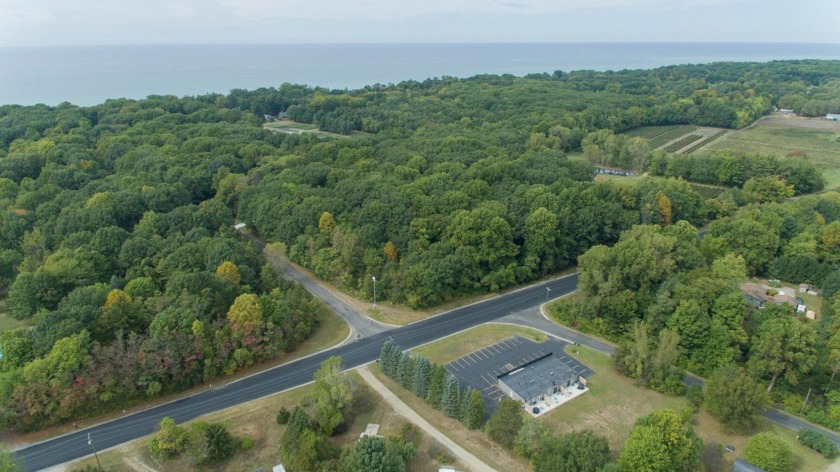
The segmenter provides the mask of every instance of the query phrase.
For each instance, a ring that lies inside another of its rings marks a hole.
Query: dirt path
[[[358,371],[363,379],[396,410],[400,414],[423,430],[424,432],[432,437],[450,450],[462,464],[466,465],[469,470],[476,472],[494,472],[494,469],[483,462],[475,456],[450,439],[418,414],[402,401],[373,375],[369,370],[367,366],[363,366]]]

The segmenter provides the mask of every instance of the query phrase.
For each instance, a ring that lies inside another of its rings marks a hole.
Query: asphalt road
[[[377,359],[383,343],[389,338],[404,348],[412,348],[478,325],[542,304],[548,292],[553,299],[576,290],[578,275],[574,274],[516,290],[421,321],[363,338],[351,343],[283,365],[223,386],[105,423],[42,442],[17,451],[15,455],[27,471],[36,471],[80,458],[93,453],[86,438],[89,433],[97,450],[103,450],[152,433],[162,418],[167,416],[179,423],[216,411],[308,383],[322,361],[332,355],[343,356],[345,368],[354,368]]]

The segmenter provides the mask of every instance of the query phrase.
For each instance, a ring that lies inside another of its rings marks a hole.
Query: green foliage
[[[618,464],[622,470],[641,470],[655,472],[661,471],[680,472],[690,472],[696,470],[700,464],[700,457],[702,450],[702,441],[695,432],[692,426],[672,410],[660,410],[639,419],[631,432],[618,459]]]
[[[479,391],[470,389],[469,394],[465,396],[467,401],[466,408],[462,409],[463,421],[464,425],[469,429],[478,429],[482,427],[487,414],[486,406],[484,397]]]
[[[352,377],[341,375],[343,359],[339,356],[333,356],[322,362],[321,367],[313,374],[314,384],[308,400],[313,404],[316,421],[320,427],[321,431],[328,435],[332,434],[336,427],[345,421],[345,417],[353,400],[354,388]]]
[[[23,472],[23,468],[17,461],[14,456],[14,454],[9,451],[7,451],[4,447],[0,447],[0,472]]]
[[[406,460],[413,456],[413,447],[402,447],[407,443],[401,442],[401,438],[390,438],[387,442],[383,437],[366,436],[359,439],[352,448],[347,449],[340,459],[338,470],[344,472],[366,471],[377,472],[401,472],[406,470]],[[399,443],[396,447],[393,443]]]
[[[514,441],[515,450],[518,454],[527,459],[533,459],[540,450],[544,440],[551,437],[551,433],[542,421],[537,419],[530,415],[525,415],[523,423]]]
[[[523,425],[525,413],[521,403],[506,396],[499,404],[487,422],[484,429],[487,435],[497,443],[508,449],[513,449],[518,434]]]
[[[767,392],[770,393],[777,379],[783,375],[786,381],[791,384],[797,384],[800,375],[808,373],[816,362],[816,349],[817,337],[812,328],[784,312],[773,314],[760,324],[752,342],[752,350],[749,364],[751,369],[758,375],[771,377]]]
[[[709,412],[728,429],[741,432],[753,429],[759,423],[761,411],[769,404],[767,396],[763,389],[749,374],[745,369],[734,366],[729,366],[718,370],[712,378],[706,383],[705,404]]]
[[[797,438],[800,443],[820,453],[825,457],[830,459],[836,457],[838,453],[837,447],[831,439],[825,435],[813,429],[807,428],[802,428],[797,435]]]
[[[456,377],[452,374],[447,372],[446,376],[444,378],[441,400],[439,409],[448,417],[453,418],[459,418],[460,414],[461,400],[461,389]]]
[[[281,407],[278,412],[276,416],[276,421],[278,425],[283,425],[288,424],[291,416],[291,412],[287,409],[285,407]]]
[[[149,442],[149,449],[152,454],[160,458],[167,459],[173,458],[186,450],[189,438],[187,430],[182,427],[178,426],[172,418],[165,417],[161,421],[159,427],[159,431],[153,435]]]
[[[203,462],[213,464],[223,462],[230,458],[237,450],[238,443],[232,435],[227,430],[225,425],[218,423],[209,424],[204,433],[206,441],[205,450],[205,456]]]
[[[556,437],[544,435],[538,452],[534,455],[532,463],[535,472],[599,472],[610,460],[610,452],[607,439],[596,435],[588,430],[574,432]]]
[[[764,432],[751,437],[747,443],[744,452],[744,458],[749,462],[769,472],[789,472],[793,466],[793,458],[792,453],[788,445],[779,437],[771,432]]]

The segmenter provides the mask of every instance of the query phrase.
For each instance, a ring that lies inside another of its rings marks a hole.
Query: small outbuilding
[[[826,117],[826,119],[834,121],[840,121],[840,114],[827,114]]]

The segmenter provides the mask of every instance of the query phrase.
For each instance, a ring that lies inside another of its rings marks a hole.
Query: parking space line
[[[497,355],[503,351],[499,351],[497,347],[496,348],[497,344],[495,344],[488,347],[488,349],[490,349],[494,350]]]
[[[474,352],[469,354],[467,356],[474,364],[478,364],[481,360],[480,356],[479,358]]]
[[[490,356],[486,355],[483,351],[484,350],[478,350],[480,351],[476,351],[481,355],[484,356],[485,359],[490,359]]]

